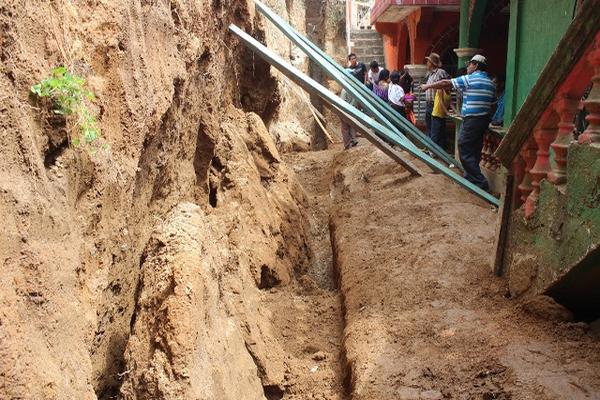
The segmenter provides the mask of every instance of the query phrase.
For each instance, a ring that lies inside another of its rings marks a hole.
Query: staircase
[[[382,67],[385,63],[383,45],[383,41],[379,33],[373,29],[355,29],[350,32],[351,51],[357,54],[358,59],[368,65],[371,61],[376,60]]]

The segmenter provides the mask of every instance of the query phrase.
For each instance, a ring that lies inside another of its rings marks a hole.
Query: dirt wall
[[[285,284],[305,269],[311,253],[306,246],[304,193],[282,163],[275,145],[263,122],[275,120],[278,82],[265,66],[226,32],[232,22],[259,37],[265,33],[250,4],[243,1],[120,1],[93,0],[85,2],[55,1],[45,2],[4,0],[0,2],[0,154],[0,214],[3,220],[0,253],[4,264],[0,284],[0,399],[82,399],[239,398],[239,392],[254,398],[264,398],[263,386],[277,385],[283,378],[282,350],[272,335],[269,319],[257,306],[263,289]],[[109,150],[90,151],[68,145],[69,124],[47,118],[47,111],[29,95],[29,88],[61,63],[87,79],[96,96],[92,107]]]

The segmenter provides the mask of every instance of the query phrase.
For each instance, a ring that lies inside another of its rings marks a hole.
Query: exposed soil
[[[588,324],[572,322],[569,312],[549,298],[542,298],[522,304],[509,298],[505,280],[493,277],[490,266],[496,215],[493,209],[439,175],[431,174],[413,179],[401,168],[362,141],[359,147],[337,154],[334,166],[333,210],[331,220],[335,250],[346,314],[345,349],[351,371],[352,399],[589,399],[600,399],[600,342],[596,332]]]
[[[599,325],[573,322],[569,312],[546,297],[523,304],[508,298],[504,280],[493,278],[488,266],[496,215],[492,209],[437,174],[414,178],[365,142],[345,153],[337,145],[326,151],[280,155],[280,149],[309,149],[311,136],[302,130],[310,113],[289,86],[228,33],[228,23],[236,23],[300,66],[305,61],[243,1],[55,0],[49,2],[5,0],[0,3],[0,260],[0,399],[248,400],[305,399],[335,400],[440,399],[599,399],[600,391]],[[29,88],[61,63],[85,78],[96,96],[91,106],[110,149],[94,152],[68,145],[72,127],[30,96]],[[303,2],[271,0],[276,11],[302,26]]]
[[[308,399],[339,400],[346,399],[343,386],[343,353],[342,349],[343,319],[341,298],[335,282],[328,218],[331,202],[330,192],[332,152],[319,152],[299,153],[288,155],[285,159],[297,175],[307,197],[307,213],[309,224],[309,245],[312,255],[312,261],[305,275],[301,276],[296,284],[288,287],[269,291],[264,298],[264,306],[271,311],[273,324],[279,335],[279,340],[286,353],[286,366],[285,399]]]

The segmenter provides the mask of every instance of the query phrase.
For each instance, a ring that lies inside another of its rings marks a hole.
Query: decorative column
[[[586,117],[586,121],[588,122],[588,126],[584,132],[579,136],[578,140],[580,144],[592,144],[596,146],[600,146],[600,43],[596,42],[596,46],[589,56],[588,60],[594,69],[594,75],[592,78],[593,85],[588,97],[584,102],[585,107],[589,113]]]
[[[532,136],[529,136],[528,140],[523,147],[520,153],[521,158],[524,160],[525,164],[523,178],[518,186],[518,188],[521,194],[521,202],[524,203],[533,189],[532,185],[532,181],[530,173],[531,168],[534,166],[536,159],[536,154],[537,146],[535,141]]]
[[[464,48],[460,47],[462,48],[457,48],[453,49],[453,50],[458,57],[458,68],[464,67],[465,63],[469,61],[472,57],[474,55],[481,52],[481,49],[477,48],[465,47]]]
[[[424,82],[424,78],[427,73],[427,66],[423,64],[407,64],[403,67],[407,68],[414,81],[414,83],[415,87],[418,83],[420,83]]]
[[[487,7],[488,0],[461,0],[460,10],[459,33],[459,48],[454,50],[458,57],[458,64],[460,68],[475,54],[479,51],[478,47],[480,34]]]
[[[574,125],[574,120],[578,107],[578,101],[563,95],[553,102],[552,106],[559,117],[558,130],[556,140],[551,144],[554,154],[555,165],[552,167],[552,171],[548,175],[548,180],[556,185],[560,185],[566,183],[566,176],[568,146],[573,139]]]
[[[482,149],[481,156],[480,166],[487,168],[489,168],[491,164],[491,145],[490,141],[491,137],[490,133],[486,131],[484,134],[483,145]]]
[[[531,177],[531,184],[533,189],[525,201],[525,216],[529,217],[535,212],[539,195],[540,185],[541,180],[546,178],[550,169],[549,154],[550,144],[555,140],[557,132],[557,127],[543,127],[538,125],[534,128],[534,132],[533,136],[537,145],[536,160],[534,166],[530,169],[529,174]]]

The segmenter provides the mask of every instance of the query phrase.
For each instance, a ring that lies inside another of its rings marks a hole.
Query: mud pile
[[[270,75],[269,69],[226,32],[231,22],[256,35],[273,41],[248,2],[215,0],[209,2],[185,1],[110,0],[37,2],[4,0],[0,4],[0,155],[0,215],[2,222],[0,294],[0,399],[102,399],[263,398],[285,379],[283,349],[273,337],[268,311],[259,308],[260,293],[304,273],[312,255],[306,244],[305,194],[282,163],[275,144],[263,121],[273,124],[288,106],[280,104],[282,83]],[[93,153],[69,146],[66,124],[49,118],[29,94],[30,86],[48,75],[51,68],[62,63],[87,79],[96,96],[93,109],[110,150]],[[301,18],[301,4],[275,5],[281,14]]]

